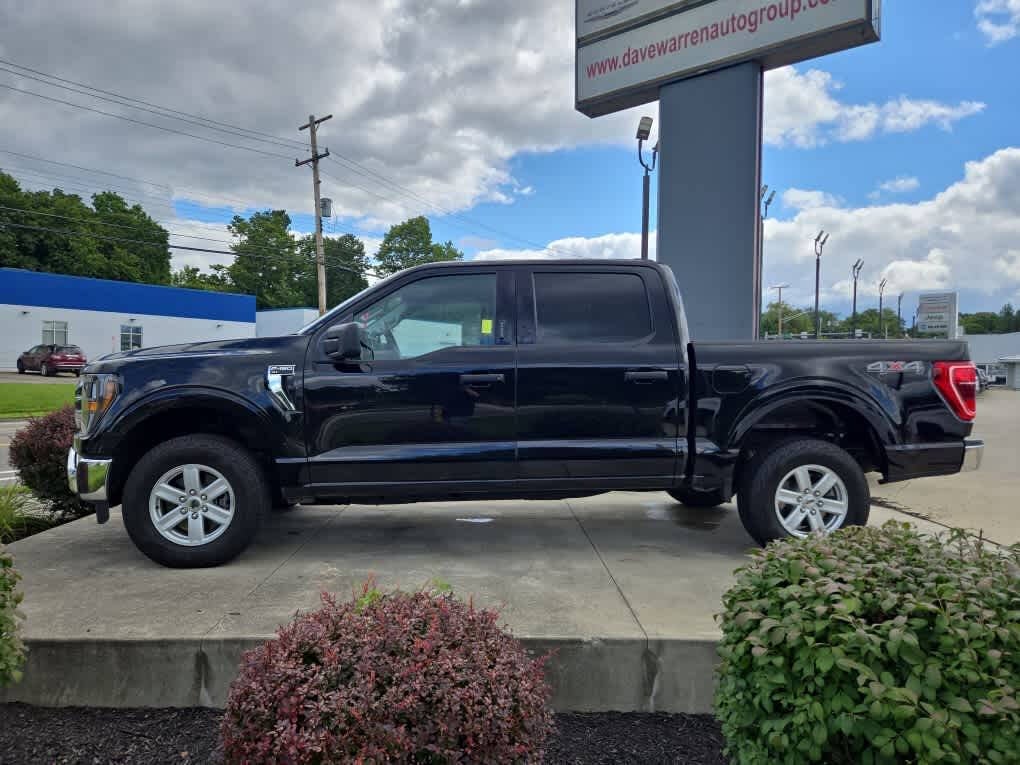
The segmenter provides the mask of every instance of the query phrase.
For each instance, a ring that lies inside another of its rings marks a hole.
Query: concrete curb
[[[262,642],[266,637],[238,637],[234,638],[162,640],[31,639],[23,681],[0,691],[0,702],[21,702],[43,706],[152,707],[223,707],[243,652]],[[551,654],[546,673],[553,690],[552,706],[558,711],[619,711],[711,713],[717,645],[713,640],[536,638],[522,637],[522,641],[534,655]]]

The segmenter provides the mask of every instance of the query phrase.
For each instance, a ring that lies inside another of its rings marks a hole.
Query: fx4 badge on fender
[[[867,367],[867,372],[882,375],[890,373],[907,373],[924,374],[926,370],[925,362],[915,361],[906,362],[902,361],[878,361],[870,363]]]
[[[282,408],[285,413],[292,413],[296,411],[296,408],[288,396],[283,386],[283,378],[287,376],[294,376],[296,369],[296,365],[272,365],[268,366],[266,375],[267,387],[277,404]]]

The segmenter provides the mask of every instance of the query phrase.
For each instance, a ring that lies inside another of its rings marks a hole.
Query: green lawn
[[[62,384],[58,383],[46,384],[20,383],[0,383],[0,419],[22,419],[27,417],[43,415],[60,408],[65,405],[73,403],[74,383]]]

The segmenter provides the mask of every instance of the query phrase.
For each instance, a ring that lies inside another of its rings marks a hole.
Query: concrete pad
[[[993,389],[979,395],[974,435],[986,441],[981,470],[951,476],[937,477],[884,485],[872,480],[872,495],[876,502],[894,509],[900,509],[944,525],[982,531],[985,537],[1001,545],[1020,543],[1020,447],[1017,443],[1017,435],[1020,431],[1020,391]]]
[[[271,516],[252,548],[233,563],[214,569],[175,571],[149,562],[130,542],[116,512],[104,527],[87,518],[19,542],[9,547],[24,578],[24,634],[30,650],[24,681],[0,693],[0,700],[49,705],[158,706],[222,705],[242,653],[271,635],[297,612],[317,607],[322,590],[346,597],[371,576],[381,589],[415,589],[439,578],[480,605],[500,607],[505,623],[537,656],[553,651],[547,667],[557,710],[711,711],[719,601],[752,544],[741,527],[734,507],[699,511],[680,506],[663,493],[615,493],[575,501],[442,503],[380,507],[309,507]],[[875,508],[873,522],[903,515]]]

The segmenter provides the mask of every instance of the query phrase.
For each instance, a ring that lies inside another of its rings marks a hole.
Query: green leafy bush
[[[19,621],[22,617],[17,609],[22,599],[21,593],[16,591],[16,586],[20,577],[13,567],[13,558],[0,547],[0,687],[19,680],[24,659],[24,647],[19,635]]]
[[[21,481],[30,488],[37,497],[49,504],[52,512],[61,520],[79,518],[91,512],[91,507],[79,500],[69,487],[66,472],[66,459],[76,428],[73,408],[69,406],[45,416],[31,419],[27,425],[16,433],[10,444],[10,462],[18,470]]]
[[[830,536],[777,542],[755,553],[723,600],[721,658],[716,705],[732,762],[742,765],[813,762],[838,763],[1017,763],[1020,759],[1020,545],[999,552],[956,530],[939,538],[923,536],[906,524],[888,523],[880,528],[849,527]]]

